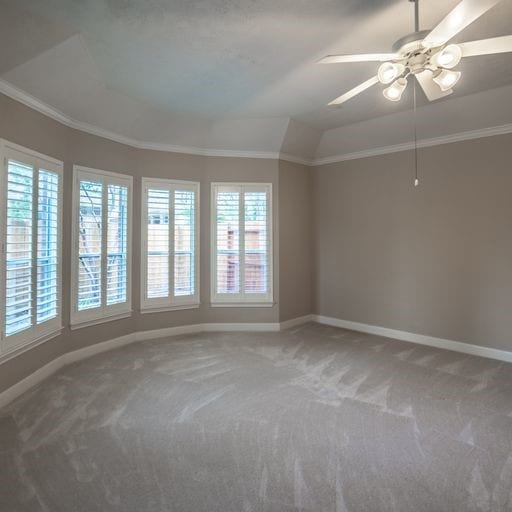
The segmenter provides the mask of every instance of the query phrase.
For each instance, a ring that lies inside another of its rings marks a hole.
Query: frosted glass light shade
[[[386,84],[390,83],[403,73],[404,69],[404,65],[399,63],[385,62],[379,67],[378,72],[378,78],[381,83]]]
[[[443,69],[436,73],[433,78],[434,82],[439,86],[442,91],[446,91],[452,88],[459,80],[461,76],[461,72],[456,71],[452,71]]]
[[[399,78],[383,91],[383,94],[385,98],[391,101],[399,101],[407,85],[407,80],[404,78]]]

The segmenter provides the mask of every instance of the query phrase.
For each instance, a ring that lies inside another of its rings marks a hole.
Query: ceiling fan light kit
[[[383,84],[388,84],[404,73],[405,69],[404,65],[400,63],[385,62],[379,67],[378,72],[378,77],[379,81]]]
[[[462,50],[459,45],[454,44],[450,44],[440,51],[434,54],[431,59],[433,65],[443,68],[450,69],[458,65],[462,57]]]
[[[400,101],[402,95],[407,86],[407,78],[401,77],[396,80],[388,87],[383,90],[383,94],[385,98],[391,101]]]
[[[458,82],[461,76],[461,72],[444,69],[438,69],[433,75],[433,81],[440,87],[441,91],[446,91],[451,90],[454,85]]]
[[[452,88],[461,78],[461,71],[452,71],[460,62],[462,58],[497,53],[512,52],[512,35],[504,36],[458,44],[448,44],[452,38],[502,0],[463,0],[432,30],[419,30],[419,0],[408,0],[415,5],[415,31],[399,39],[392,47],[393,53],[354,55],[329,55],[318,62],[327,64],[370,61],[381,62],[376,75],[330,102],[329,105],[340,105],[374,85],[380,83],[389,86],[383,90],[384,97],[391,101],[399,101],[408,83],[408,78],[412,76],[419,84],[429,101],[437,100],[453,92]]]

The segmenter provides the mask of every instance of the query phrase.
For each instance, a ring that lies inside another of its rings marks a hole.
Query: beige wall
[[[64,161],[63,286],[63,321],[65,328],[62,335],[19,355],[1,365],[0,378],[0,392],[67,351],[75,350],[138,330],[149,330],[188,324],[224,322],[279,322],[279,225],[278,214],[274,220],[274,308],[210,308],[210,182],[215,181],[239,181],[268,182],[273,184],[273,209],[278,213],[279,185],[279,162],[274,160],[209,157],[154,151],[139,150],[66,127],[27,107],[0,94],[0,137]],[[140,315],[140,252],[136,244],[133,253],[133,315],[129,318],[71,331],[68,326],[70,312],[71,228],[72,173],[74,164],[133,175],[134,179],[134,192],[133,239],[140,240],[141,180],[143,176],[200,181],[201,187],[200,256],[200,285],[201,305],[198,309]]]
[[[279,265],[280,273],[280,320],[283,321],[303,316],[312,313],[313,284],[312,279],[312,256],[313,252],[312,237],[312,172],[309,167],[284,161],[279,161],[279,212],[280,234],[280,261]]]
[[[413,153],[404,152],[322,166],[314,169],[315,241],[315,307],[317,314],[512,351],[512,135],[506,135],[421,149],[419,153],[421,187],[413,188]]]
[[[1,364],[0,392],[62,354],[131,332],[206,322],[277,322],[312,313],[512,351],[511,331],[512,263],[512,136],[501,136],[421,149],[419,162],[422,185],[414,189],[411,151],[310,168],[282,161],[196,156],[135,149],[71,129],[64,126],[0,94],[0,137],[64,161],[63,319],[66,326],[62,335]],[[200,309],[140,315],[140,254],[136,246],[133,255],[133,317],[73,331],[68,328],[71,298],[69,294],[72,164],[131,174],[134,178],[134,240],[140,239],[141,178],[145,176],[195,180],[201,182],[201,305]],[[274,294],[276,305],[271,308],[210,308],[210,183],[214,181],[257,181],[273,183],[274,231]]]

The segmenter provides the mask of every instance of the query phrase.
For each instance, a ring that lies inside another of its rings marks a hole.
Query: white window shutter
[[[106,301],[107,305],[117,304],[126,302],[127,298],[127,262],[128,248],[127,244],[128,232],[128,187],[124,186],[108,184],[107,208],[107,220],[108,224],[107,231],[107,294]]]
[[[7,184],[6,235],[5,253],[6,257],[5,309],[5,336],[10,336],[20,331],[30,328],[33,323],[33,294],[34,290],[33,275],[33,233],[34,171],[33,167],[10,160],[8,161]]]
[[[59,280],[59,187],[59,177],[56,173],[40,169],[38,177],[37,256],[37,323],[40,324],[57,316],[60,307],[58,290]]]
[[[28,345],[37,340],[54,336],[61,331],[61,231],[62,163],[28,149],[0,139],[0,240],[3,250],[0,255],[0,356]]]
[[[199,304],[198,274],[199,220],[199,184],[192,182],[180,182],[171,180],[143,178],[142,213],[142,285],[141,306],[143,310],[166,310],[185,307],[193,307]]]
[[[174,190],[174,285],[173,289],[175,297],[182,296],[193,296],[195,293],[195,226],[196,222],[195,215],[195,192],[188,190]]]
[[[271,184],[215,183],[212,186],[212,275],[212,303],[222,305],[252,304],[271,305],[273,300],[272,291],[272,233]]]
[[[169,281],[170,251],[170,191],[165,189],[148,189],[147,194],[147,266],[147,298],[164,298],[169,297],[170,290]]]
[[[240,207],[241,203],[241,189],[237,188],[223,190],[220,186],[216,196],[216,234],[215,238],[216,248],[216,272],[217,294],[240,294],[241,290],[240,257],[240,239],[241,217]]]
[[[79,186],[79,205],[77,233],[79,238],[78,247],[78,310],[82,311],[88,309],[101,307],[102,301],[102,271],[103,215],[103,184],[98,181],[92,181],[88,179],[82,179]]]
[[[75,166],[74,173],[73,238],[73,304],[71,316],[71,326],[81,326],[131,314],[131,209],[132,178],[125,175]]]

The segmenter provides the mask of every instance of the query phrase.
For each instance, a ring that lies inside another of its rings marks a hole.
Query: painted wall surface
[[[274,306],[267,308],[210,308],[210,183],[216,181],[264,182],[273,184],[273,210],[278,213],[279,183],[279,164],[277,160],[209,157],[136,149],[69,128],[5,96],[0,95],[0,137],[55,158],[64,161],[63,244],[63,317],[64,329],[62,335],[29,350],[2,364],[0,374],[0,392],[4,390],[62,354],[138,330],[149,330],[190,324],[224,322],[279,322],[279,235],[280,225],[276,214],[274,220]],[[152,177],[200,181],[200,287],[201,305],[198,309],[146,314],[140,314],[140,250],[136,243],[133,252],[133,315],[129,318],[74,330],[69,329],[70,306],[72,177],[74,164],[132,175],[134,179],[133,202],[133,240],[139,240],[141,229],[141,177]]]
[[[209,157],[140,150],[70,129],[0,94],[0,137],[64,161],[63,325],[63,334],[2,364],[0,374],[0,392],[62,354],[131,332],[207,322],[279,322],[314,312],[332,317],[512,351],[512,316],[510,308],[512,293],[512,168],[512,135],[506,135],[426,148],[419,151],[421,187],[413,188],[413,155],[409,151],[309,168],[296,164],[274,160]],[[201,183],[200,262],[201,305],[198,309],[148,314],[140,314],[140,250],[133,248],[133,315],[129,318],[71,331],[68,326],[71,300],[69,290],[71,259],[71,196],[73,163],[134,176],[133,240],[140,239],[141,182],[142,176],[193,180]],[[210,308],[210,185],[212,181],[272,182],[273,188],[274,230],[274,306],[270,308]]]
[[[312,261],[313,248],[312,239],[312,171],[308,166],[283,161],[279,161],[279,186],[280,260],[279,264],[280,274],[280,321],[297,318],[311,313],[313,292],[312,273],[313,268]]]
[[[413,153],[404,152],[322,166],[314,169],[315,239],[315,313],[336,318],[512,351],[512,135],[494,137],[427,148],[419,151],[420,187],[414,188]]]

